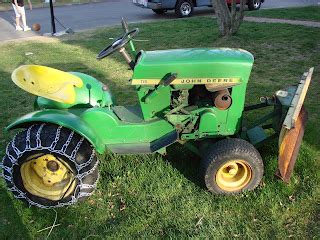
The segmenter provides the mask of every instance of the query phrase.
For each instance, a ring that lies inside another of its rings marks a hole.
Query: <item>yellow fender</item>
[[[11,76],[12,80],[17,86],[30,93],[39,96],[59,102],[63,103],[70,104],[74,103],[76,98],[75,87],[81,88],[83,84],[82,80],[78,77],[70,73],[64,72],[53,68],[37,65],[24,65],[14,70]]]

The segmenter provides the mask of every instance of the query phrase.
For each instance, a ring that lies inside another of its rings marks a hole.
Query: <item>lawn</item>
[[[70,207],[54,210],[45,210],[27,206],[15,199],[5,189],[4,181],[0,180],[0,239],[44,239],[49,233],[49,229],[44,229],[54,224],[55,216],[57,225],[49,235],[52,239],[136,238],[173,238],[206,237],[211,239],[220,238],[242,238],[277,239],[288,238],[303,239],[320,238],[320,226],[320,140],[317,128],[320,121],[319,91],[320,77],[320,31],[313,28],[280,24],[261,24],[245,22],[237,35],[227,40],[217,38],[217,26],[212,18],[202,17],[195,17],[188,19],[155,22],[129,26],[139,26],[141,32],[137,38],[150,41],[136,42],[137,48],[148,50],[175,48],[208,47],[240,47],[253,53],[256,59],[248,87],[247,103],[256,103],[260,96],[272,95],[274,91],[284,86],[296,83],[300,78],[301,74],[311,66],[315,67],[314,77],[306,101],[306,107],[309,112],[309,122],[291,183],[286,185],[273,176],[277,166],[277,141],[269,144],[260,149],[265,165],[265,175],[261,184],[255,191],[233,196],[215,196],[205,190],[196,176],[199,160],[191,154],[186,154],[177,146],[170,149],[171,155],[165,158],[157,155],[141,155],[119,156],[108,154],[100,157],[100,180],[97,191],[88,201]],[[19,89],[10,80],[10,74],[18,66],[24,64],[41,64],[67,71],[79,71],[92,75],[110,86],[120,105],[136,103],[134,88],[127,83],[131,74],[119,53],[101,61],[95,59],[96,54],[110,42],[109,37],[119,36],[122,30],[118,27],[80,33],[54,41],[25,42],[2,44],[0,48],[0,85],[2,101],[0,103],[1,112],[0,125],[1,129],[16,118],[32,110],[34,97]],[[4,154],[5,146],[14,133],[3,132],[0,138],[0,155]]]
[[[246,12],[246,16],[258,17],[277,18],[282,19],[301,20],[316,21],[320,21],[320,6],[306,6],[308,7],[290,8],[268,9],[263,9],[256,11],[254,11]]]

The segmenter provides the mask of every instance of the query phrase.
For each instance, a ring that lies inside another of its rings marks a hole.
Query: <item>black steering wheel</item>
[[[139,30],[140,29],[136,28],[132,30],[128,32],[127,32],[121,37],[113,41],[113,43],[105,48],[98,54],[96,58],[99,60],[110,55],[116,51],[120,49],[126,45],[137,33],[138,35]]]

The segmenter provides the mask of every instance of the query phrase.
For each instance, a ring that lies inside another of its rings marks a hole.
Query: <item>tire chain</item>
[[[71,132],[68,138],[64,144],[61,149],[54,149],[56,145],[59,140],[62,127],[60,125],[57,129],[55,139],[49,147],[45,147],[41,146],[41,141],[40,137],[42,129],[46,124],[42,123],[37,131],[36,138],[36,147],[32,148],[30,145],[30,140],[31,130],[36,124],[29,127],[27,131],[26,144],[26,148],[21,152],[15,145],[15,139],[19,133],[16,134],[13,139],[9,143],[6,149],[6,155],[12,163],[12,168],[3,165],[3,163],[0,163],[0,168],[8,172],[11,176],[6,175],[4,172],[0,175],[14,187],[8,188],[9,191],[18,193],[18,195],[14,194],[17,199],[25,199],[29,204],[29,208],[32,205],[37,206],[36,207],[48,209],[52,208],[68,206],[76,203],[79,198],[91,196],[93,193],[93,191],[89,192],[81,192],[81,190],[86,189],[95,189],[97,185],[99,178],[99,172],[96,181],[92,184],[83,184],[82,181],[84,177],[90,174],[95,171],[98,166],[99,161],[97,160],[93,167],[88,171],[81,174],[80,173],[81,170],[91,164],[94,158],[95,154],[94,148],[92,148],[92,152],[89,160],[84,163],[79,165],[75,160],[76,155],[79,151],[80,147],[84,140],[84,137],[81,138],[72,152],[70,156],[64,152],[70,143],[73,135],[74,135],[74,131]],[[45,206],[35,202],[28,198],[25,193],[18,189],[15,185],[12,177],[13,167],[17,165],[17,160],[26,152],[37,150],[44,150],[42,149],[48,150],[51,152],[59,154],[66,157],[74,163],[76,167],[77,173],[74,179],[78,179],[80,183],[76,188],[74,192],[73,196],[71,196],[71,200],[65,203],[59,203],[53,206]],[[10,144],[18,158],[14,158],[9,152],[9,148]],[[76,197],[77,191],[78,193]]]

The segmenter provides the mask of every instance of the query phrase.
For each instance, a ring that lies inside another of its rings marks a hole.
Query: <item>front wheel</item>
[[[73,204],[79,200],[83,200],[90,196],[96,187],[98,179],[98,162],[95,151],[87,140],[70,130],[57,125],[45,124],[36,124],[17,134],[7,147],[6,154],[3,159],[3,170],[4,176],[8,189],[13,193],[16,198],[23,200],[29,204],[44,208],[60,207]]]
[[[256,10],[260,9],[261,5],[261,0],[248,0],[248,9],[251,10]]]
[[[179,17],[190,17],[192,15],[194,6],[193,5],[192,1],[188,0],[178,0],[176,4],[175,11],[176,15]]]
[[[204,180],[205,184],[209,191],[218,194],[227,194],[238,193],[244,190],[252,190],[256,188],[262,179],[264,170],[262,159],[258,151],[248,142],[241,139],[224,139],[208,147],[208,151],[203,157],[202,162],[201,173]]]

